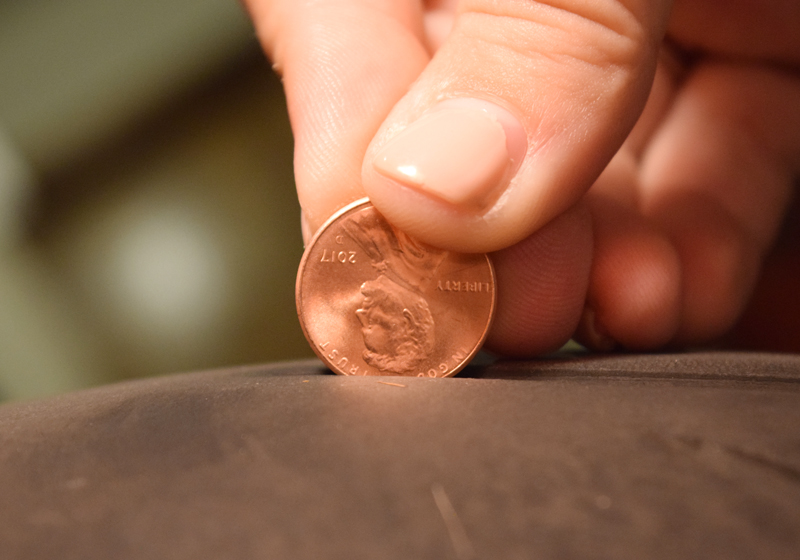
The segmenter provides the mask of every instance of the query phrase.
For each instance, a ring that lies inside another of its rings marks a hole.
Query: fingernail
[[[311,228],[307,215],[304,210],[301,209],[300,220],[301,232],[303,240],[304,247],[307,245],[314,233]]]
[[[374,158],[373,166],[382,175],[399,183],[457,206],[482,208],[494,201],[508,183],[524,157],[527,145],[524,129],[517,119],[508,111],[492,103],[474,99],[459,99],[441,102],[387,142]]]
[[[586,307],[581,318],[576,334],[576,337],[580,343],[592,350],[606,352],[613,350],[617,347],[617,343],[598,322],[596,311],[590,307]]]

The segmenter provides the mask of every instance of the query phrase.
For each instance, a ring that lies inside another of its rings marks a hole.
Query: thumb
[[[452,32],[406,95],[395,106],[369,146],[362,169],[363,187],[379,210],[395,225],[421,240],[442,248],[470,252],[498,250],[521,240],[573,205],[587,190],[623,142],[644,106],[653,78],[658,48],[665,30],[670,0],[554,0],[537,2],[513,0],[463,0]]]

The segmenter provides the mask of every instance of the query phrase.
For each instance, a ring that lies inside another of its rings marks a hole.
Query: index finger
[[[323,2],[288,0],[245,0],[262,43],[282,76],[295,140],[295,176],[299,200],[307,227],[312,233],[340,207],[365,196],[361,179],[361,166],[368,144],[392,107],[406,92],[430,59],[423,41],[422,4],[414,0],[346,0]]]

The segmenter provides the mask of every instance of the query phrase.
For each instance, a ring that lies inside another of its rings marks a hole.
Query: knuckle
[[[467,0],[462,2],[459,23],[468,27],[470,33],[478,33],[489,41],[506,46],[518,52],[544,54],[559,63],[584,63],[606,69],[616,66],[628,67],[638,65],[643,54],[657,48],[657,43],[649,29],[650,25],[630,3],[617,0],[588,1],[572,0],[550,0],[534,2],[527,0]]]

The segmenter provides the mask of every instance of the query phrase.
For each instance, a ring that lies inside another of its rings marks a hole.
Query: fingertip
[[[529,357],[557,350],[571,337],[582,314],[592,257],[592,231],[589,213],[583,205],[577,205],[522,241],[492,255],[497,275],[498,303],[494,322],[486,343],[487,349],[502,355],[516,357]]]
[[[632,210],[607,197],[590,195],[589,200],[592,211],[595,245],[587,305],[592,311],[592,330],[603,333],[622,347],[634,350],[649,350],[665,345],[675,336],[681,320],[681,264],[677,253],[666,236]]]
[[[666,198],[650,208],[649,214],[655,218],[669,237],[680,259],[682,292],[681,324],[675,340],[680,343],[695,344],[708,342],[721,336],[732,327],[741,312],[755,284],[760,267],[760,253],[756,244],[722,205],[708,197],[693,193],[675,193],[672,197]]]

